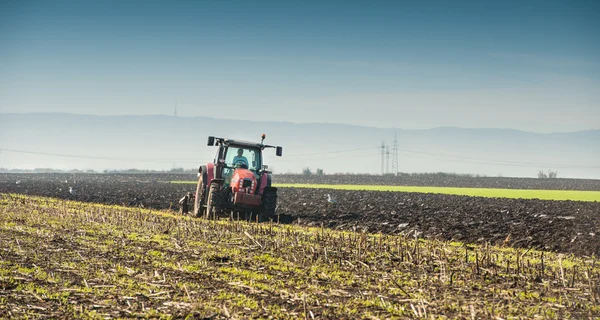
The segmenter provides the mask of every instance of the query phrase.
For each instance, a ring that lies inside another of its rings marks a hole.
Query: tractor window
[[[227,154],[225,158],[226,165],[230,167],[235,167],[237,162],[244,162],[248,165],[248,169],[255,171],[260,168],[260,161],[257,150],[253,149],[242,148],[234,147],[230,146],[227,151]]]

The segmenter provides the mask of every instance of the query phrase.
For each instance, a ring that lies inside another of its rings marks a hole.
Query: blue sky
[[[541,132],[600,129],[600,1],[201,1],[173,1],[3,1],[0,6],[0,113],[23,112],[62,112],[92,114],[171,114],[177,100],[179,115],[260,120],[307,122],[331,122],[412,129],[443,126],[512,128]]]

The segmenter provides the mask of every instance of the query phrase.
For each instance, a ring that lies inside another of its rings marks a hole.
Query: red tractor
[[[265,137],[263,133],[261,143],[243,141],[209,136],[208,141],[208,146],[219,146],[214,162],[199,167],[198,180],[195,196],[194,214],[199,217],[214,219],[221,216],[228,216],[234,219],[256,220],[260,221],[279,220],[279,216],[275,217],[275,210],[277,206],[277,188],[271,186],[271,173],[263,163],[262,151],[267,148],[276,148],[276,156],[282,156],[282,147],[263,144]]]

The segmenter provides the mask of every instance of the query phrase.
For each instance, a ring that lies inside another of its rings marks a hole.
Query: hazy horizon
[[[0,118],[0,167],[31,169],[37,168],[76,169],[145,169],[163,170],[175,167],[194,168],[213,159],[215,148],[206,146],[206,140],[209,135],[259,142],[261,133],[267,133],[266,143],[283,146],[284,157],[275,157],[274,152],[266,152],[267,164],[278,173],[299,172],[306,167],[324,169],[326,173],[381,173],[381,142],[386,144],[385,172],[395,172],[393,155],[398,154],[398,172],[442,172],[470,174],[535,177],[539,170],[559,171],[559,177],[600,178],[600,167],[595,159],[600,158],[600,130],[546,134],[507,129],[480,129],[438,128],[426,130],[404,130],[329,124],[302,124],[286,122],[253,122],[245,120],[226,120],[200,117],[146,116],[106,116],[36,113],[30,114],[3,114]],[[393,144],[394,135],[398,141],[398,150],[394,153]]]
[[[234,119],[226,117],[210,116],[192,116],[168,114],[102,114],[55,112],[5,112],[0,114],[0,115],[19,114],[23,115],[32,114],[58,114],[71,115],[90,116],[113,117],[168,117],[187,118],[191,119],[196,118],[201,118],[221,120],[243,120],[253,122],[265,122],[299,124],[325,124],[357,127],[402,130],[427,130],[448,128],[467,129],[471,129],[475,130],[479,129],[486,130],[511,130],[520,131],[528,133],[550,134],[559,133],[570,133],[600,130],[600,128],[594,128],[577,130],[563,131],[557,131],[543,132],[523,130],[515,128],[503,127],[470,127],[448,126],[442,126],[414,129],[410,129],[398,127],[389,127],[373,126],[335,122],[323,122],[315,121],[301,122],[286,120],[258,120]]]

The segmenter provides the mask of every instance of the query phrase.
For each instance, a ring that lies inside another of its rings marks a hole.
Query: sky
[[[56,112],[100,115],[173,114],[176,105],[179,116],[202,116],[235,119],[301,122],[340,123],[387,128],[422,129],[449,126],[471,128],[508,128],[543,133],[600,129],[600,1],[569,0],[519,1],[246,1],[223,0],[189,1],[22,1],[0,0],[0,113]]]

